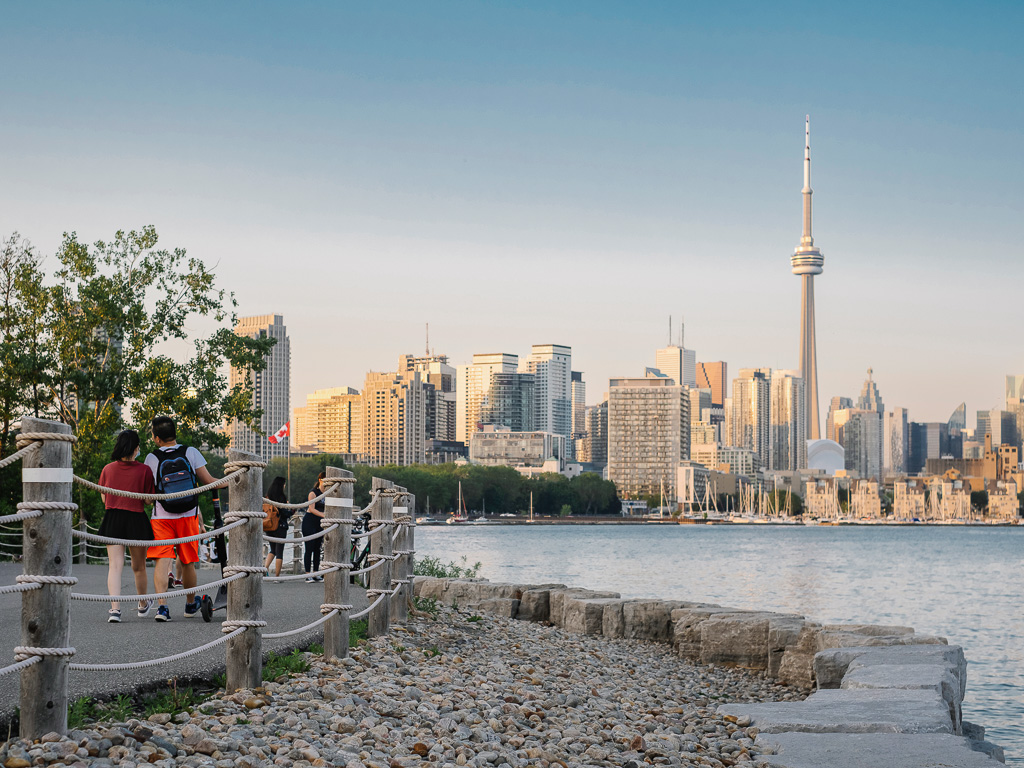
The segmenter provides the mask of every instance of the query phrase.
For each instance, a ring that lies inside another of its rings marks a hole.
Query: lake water
[[[416,552],[450,561],[465,555],[469,563],[482,562],[481,576],[494,580],[533,583],[553,582],[619,592],[625,597],[652,597],[712,602],[734,607],[796,612],[825,623],[857,622],[911,626],[921,633],[936,634],[964,647],[969,663],[964,718],[986,727],[988,739],[1005,747],[1008,763],[1024,764],[1024,616],[1020,607],[1024,588],[1024,528],[858,526],[854,527],[659,525],[519,526],[421,526],[416,529]]]

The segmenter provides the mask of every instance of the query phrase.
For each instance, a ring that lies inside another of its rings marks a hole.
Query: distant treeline
[[[356,476],[355,503],[363,507],[369,502],[371,478],[375,476],[390,480],[416,494],[417,515],[427,514],[427,504],[431,513],[443,514],[455,511],[460,481],[465,505],[471,514],[485,512],[489,516],[507,513],[525,513],[529,508],[531,491],[533,495],[533,507],[535,515],[618,515],[621,507],[614,484],[593,473],[585,473],[570,480],[561,475],[551,473],[528,479],[511,467],[449,464],[370,467],[361,465],[347,467],[339,456],[323,454],[313,457],[291,459],[291,486],[288,490],[289,499],[295,503],[306,498],[319,472],[328,465],[351,470]],[[267,488],[275,476],[286,476],[286,459],[273,459],[265,471],[264,483]]]

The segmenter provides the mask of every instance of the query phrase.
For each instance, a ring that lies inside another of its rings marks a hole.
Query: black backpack
[[[156,487],[159,494],[174,493],[197,488],[198,484],[195,472],[187,458],[187,447],[179,445],[175,449],[168,451],[158,449],[154,454],[158,460],[156,479]],[[193,511],[198,503],[198,494],[192,495],[170,500],[164,500],[160,502],[165,512],[172,514],[185,514]]]

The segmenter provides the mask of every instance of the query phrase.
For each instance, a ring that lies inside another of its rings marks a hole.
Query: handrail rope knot
[[[321,527],[325,528],[331,525],[355,525],[357,521],[355,519],[347,518],[325,518],[321,523]]]
[[[367,557],[369,562],[388,561],[392,561],[397,560],[400,556],[394,554],[390,555],[370,553]]]
[[[268,514],[261,510],[259,511],[237,511],[229,511],[222,517],[225,524],[239,520],[246,519],[265,519]]]
[[[262,628],[268,626],[267,622],[262,620],[225,620],[222,624],[222,633],[226,634],[240,628],[248,629],[249,628]]]
[[[43,647],[17,646],[13,649],[15,661],[19,662],[27,660],[35,656],[44,657],[70,657],[76,655],[76,649],[73,647]]]
[[[223,469],[227,474],[239,470],[247,470],[250,468],[263,468],[267,467],[267,462],[260,461],[240,460],[226,462]]]
[[[16,576],[15,581],[20,584],[44,584],[64,586],[72,586],[78,583],[78,578],[71,576],[61,576],[34,574],[21,574]]]
[[[326,477],[321,480],[325,487],[327,487],[342,484],[354,484],[357,480],[353,477],[349,478],[345,477]]]
[[[17,509],[47,511],[76,511],[79,505],[69,502],[44,501],[22,501],[17,504]]]
[[[354,606],[347,604],[325,603],[320,605],[320,614],[325,615],[333,611],[345,612],[353,610]]]
[[[391,582],[392,587],[395,587],[397,585],[402,585],[409,584],[411,580],[405,579],[393,579]]]
[[[225,577],[241,573],[248,574],[255,574],[264,575],[268,574],[268,568],[260,566],[238,565],[229,565],[224,568],[222,572]]]
[[[409,556],[415,554],[416,550],[413,550],[395,550],[393,554],[404,556]]]
[[[332,561],[324,559],[321,559],[320,564],[322,568],[333,568],[341,570],[351,570],[353,566],[352,562],[346,563]]]
[[[15,442],[18,449],[24,448],[33,443],[39,443],[47,441],[68,442],[73,444],[78,442],[77,436],[68,433],[46,432],[22,432],[17,435]]]
[[[372,595],[377,596],[390,595],[394,595],[397,590],[395,589],[387,590],[389,589],[368,589],[364,592],[368,597]]]

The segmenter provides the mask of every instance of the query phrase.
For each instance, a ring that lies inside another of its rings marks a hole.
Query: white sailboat
[[[461,480],[458,485],[457,507],[454,515],[449,517],[446,522],[449,524],[455,524],[469,522],[469,517],[462,494]]]

